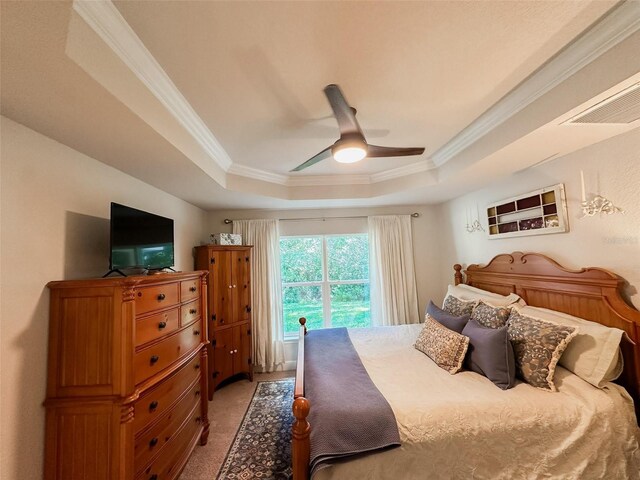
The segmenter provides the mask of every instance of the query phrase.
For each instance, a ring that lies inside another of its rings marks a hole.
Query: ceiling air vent
[[[640,83],[637,83],[594,105],[571,119],[566,123],[581,124],[628,124],[640,119]]]

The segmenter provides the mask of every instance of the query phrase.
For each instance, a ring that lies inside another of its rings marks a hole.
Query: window
[[[296,335],[299,327],[298,317],[307,317],[307,327],[313,329],[332,327],[364,327],[370,325],[369,282],[369,262],[368,239],[366,234],[292,237],[282,237],[280,241],[283,305],[284,331],[285,335]]]

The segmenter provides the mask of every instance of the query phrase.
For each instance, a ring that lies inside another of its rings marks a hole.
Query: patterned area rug
[[[294,384],[293,378],[284,380],[259,382],[250,404],[217,478],[219,480],[245,480],[260,479],[287,480],[292,479],[290,446],[291,438],[291,427],[293,423],[292,407]]]

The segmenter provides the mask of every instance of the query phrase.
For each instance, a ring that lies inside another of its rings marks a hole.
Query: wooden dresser
[[[207,361],[206,341],[207,272],[191,272],[117,278],[51,282],[47,285],[51,289],[46,415],[45,480],[170,480],[178,477],[197,442],[206,443],[209,430],[206,395]]]
[[[209,399],[212,399],[214,391],[220,383],[240,373],[253,381],[252,346],[251,297],[251,246],[224,246],[206,245],[196,247],[195,269],[209,271],[208,313],[210,349],[209,362]]]

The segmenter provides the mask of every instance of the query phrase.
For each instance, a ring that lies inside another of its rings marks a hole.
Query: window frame
[[[321,238],[322,242],[322,256],[321,260],[322,272],[322,281],[296,282],[285,282],[281,277],[282,300],[282,316],[284,325],[284,290],[288,287],[311,286],[320,286],[322,297],[323,328],[331,328],[331,286],[336,285],[359,284],[365,284],[370,287],[370,279],[333,280],[329,280],[328,253],[328,244],[327,239],[331,237],[343,237],[347,236],[356,237],[366,237],[368,246],[368,233],[341,233],[337,234],[321,234],[281,235],[279,239],[304,238]],[[290,338],[297,337],[298,332],[285,332],[284,333],[285,339]],[[366,262],[369,264],[369,257]]]

